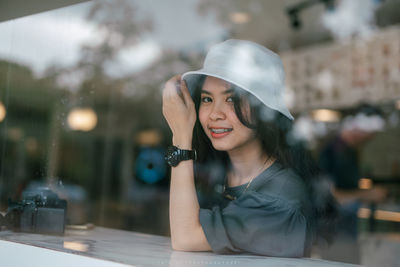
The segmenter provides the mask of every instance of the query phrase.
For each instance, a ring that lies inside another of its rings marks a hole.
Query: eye
[[[234,100],[233,101],[233,96],[229,96],[226,101],[229,102],[233,102]]]
[[[208,103],[212,101],[210,97],[204,96],[206,97],[201,97],[201,102],[204,103]]]

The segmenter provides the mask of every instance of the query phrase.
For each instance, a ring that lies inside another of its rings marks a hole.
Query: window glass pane
[[[392,244],[398,245],[400,214],[399,184],[400,168],[399,132],[400,118],[400,48],[399,5],[392,1],[335,1],[212,1],[206,0],[170,1],[98,0],[73,4],[35,4],[31,7],[8,6],[10,13],[0,12],[0,210],[5,212],[32,196],[52,197],[47,188],[68,202],[66,225],[94,224],[105,227],[170,236],[169,209],[171,168],[163,159],[167,148],[172,142],[172,133],[162,111],[162,94],[165,83],[175,75],[202,68],[205,57],[213,46],[228,39],[250,40],[270,49],[281,57],[285,74],[284,103],[295,118],[292,129],[285,138],[285,142],[305,147],[322,169],[325,178],[312,185],[317,192],[332,192],[339,204],[339,212],[346,220],[341,221],[350,232],[343,234],[352,239],[343,245],[334,242],[331,252],[313,246],[312,257],[371,265],[385,263],[383,247],[388,246],[392,257],[397,260]],[[225,173],[218,173],[218,179],[195,169],[196,192],[200,206],[210,208],[223,189]],[[255,69],[241,65],[236,71],[241,75],[256,75]],[[313,200],[323,206],[326,199]],[[354,248],[353,258],[345,256]],[[200,166],[210,171],[211,165]],[[378,241],[386,245],[376,248]],[[379,256],[373,259],[370,250]],[[263,97],[255,94],[256,102]],[[217,130],[212,133],[223,136]]]

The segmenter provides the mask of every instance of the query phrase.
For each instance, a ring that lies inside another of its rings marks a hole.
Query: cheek
[[[255,138],[256,137],[256,133],[255,131],[250,129],[246,127],[247,130],[246,135],[248,137],[251,139]]]
[[[227,118],[235,128],[240,128],[245,127],[240,121],[238,117],[237,117],[235,112],[234,109],[231,109],[228,114],[227,117]]]
[[[246,139],[250,138],[254,138],[256,135],[256,134],[255,130],[249,128],[242,124],[236,116],[235,125],[237,126],[235,127],[237,131],[241,137],[242,138]]]

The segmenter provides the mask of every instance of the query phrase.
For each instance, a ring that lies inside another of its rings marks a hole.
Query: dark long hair
[[[297,139],[292,130],[292,121],[282,114],[265,106],[258,99],[248,92],[234,85],[230,85],[234,92],[232,97],[236,114],[241,123],[247,127],[255,130],[263,149],[268,156],[275,158],[283,167],[291,168],[303,179],[308,189],[313,208],[318,240],[322,237],[326,242],[331,243],[333,239],[335,224],[337,216],[337,204],[322,176],[322,172],[309,151],[302,142]],[[230,165],[230,161],[226,151],[219,151],[215,150],[197,118],[194,130],[193,139],[193,146],[198,152],[198,161],[196,165],[201,166],[194,169],[196,173],[207,177],[216,180],[215,175],[221,176],[227,171]],[[193,98],[197,114],[200,106],[201,99],[201,90],[206,76],[202,76],[193,91]],[[212,173],[204,174],[204,168],[199,168],[202,166],[211,166],[210,165],[219,166],[223,170]],[[250,104],[250,118],[247,118],[243,112],[246,102]]]

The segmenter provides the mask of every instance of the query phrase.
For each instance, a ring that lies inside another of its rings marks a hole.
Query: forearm
[[[172,246],[174,250],[189,251],[210,251],[211,249],[199,220],[199,205],[195,188],[193,173],[193,161],[182,161],[177,167],[172,168],[171,176],[170,199],[170,221]]]
[[[195,227],[200,226],[199,219],[199,205],[194,184],[193,163],[192,159],[187,161],[183,161],[177,166],[172,168],[171,173],[170,198],[170,222],[172,242],[188,237]]]

